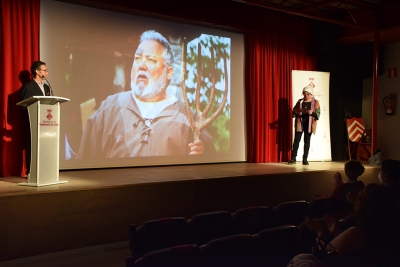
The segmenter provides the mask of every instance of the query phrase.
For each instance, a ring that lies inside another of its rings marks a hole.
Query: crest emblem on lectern
[[[51,113],[52,113],[52,109],[47,109],[48,115],[45,117],[49,120],[51,120],[53,117]]]

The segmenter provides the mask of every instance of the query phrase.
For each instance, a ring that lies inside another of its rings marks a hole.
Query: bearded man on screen
[[[106,158],[129,157],[201,154],[207,152],[215,152],[213,140],[210,134],[204,130],[201,135],[201,140],[193,141],[193,133],[186,115],[185,104],[175,96],[168,94],[167,89],[172,79],[174,58],[172,49],[167,39],[157,32],[153,31],[145,31],[140,38],[140,43],[136,51],[131,72],[131,91],[118,93],[110,96],[102,102],[99,109],[87,120],[83,133],[79,150],[76,158]]]

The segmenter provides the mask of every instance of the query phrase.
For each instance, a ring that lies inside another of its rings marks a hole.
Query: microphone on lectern
[[[47,77],[46,79],[44,75],[42,75],[41,78],[45,79],[48,84],[50,88],[51,96],[54,96],[54,94],[51,86],[48,80],[47,81]]]

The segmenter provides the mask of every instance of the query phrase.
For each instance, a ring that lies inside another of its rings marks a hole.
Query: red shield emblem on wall
[[[362,118],[349,118],[351,119],[346,119],[347,127],[349,138],[350,141],[355,142],[359,142],[359,141],[364,133],[365,131],[365,127]]]

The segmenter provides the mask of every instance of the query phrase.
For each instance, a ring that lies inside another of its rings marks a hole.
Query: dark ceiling
[[[261,8],[263,8],[325,22],[340,25],[342,30],[340,41],[342,43],[354,44],[368,42],[374,40],[374,33],[379,29],[379,41],[382,43],[400,42],[400,0],[303,0],[231,0],[233,1]]]

